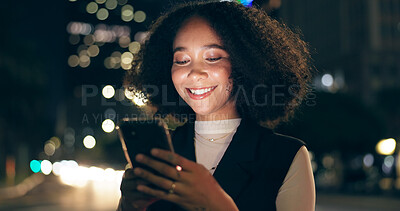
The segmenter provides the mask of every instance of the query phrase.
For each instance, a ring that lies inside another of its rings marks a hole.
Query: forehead
[[[190,18],[183,23],[181,27],[178,31],[176,36],[174,40],[174,47],[181,45],[193,43],[197,43],[218,44],[222,44],[221,39],[217,34],[215,30],[211,27],[208,21],[203,18],[196,16]]]

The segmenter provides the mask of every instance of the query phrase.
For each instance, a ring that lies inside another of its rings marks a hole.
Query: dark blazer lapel
[[[194,143],[194,123],[189,123],[189,122],[185,124],[185,125],[178,128],[176,130],[174,133],[172,138],[175,152],[180,155],[186,158],[195,162],[196,162],[195,152]]]
[[[252,167],[252,161],[254,161],[260,133],[259,125],[251,121],[242,119],[242,120],[230,144],[215,171],[213,176],[214,176],[222,188],[234,199],[236,199],[240,192],[245,186],[251,178],[250,172]],[[173,142],[176,153],[184,157],[193,161],[196,161],[194,144],[194,123],[187,123],[175,131],[173,137]]]
[[[230,144],[220,162],[214,173],[214,176],[219,183],[222,188],[235,200],[238,196],[240,192],[248,183],[251,178],[251,173],[250,175],[252,161],[254,161],[259,138],[260,134],[259,125],[250,121],[242,119],[241,123],[238,128]]]

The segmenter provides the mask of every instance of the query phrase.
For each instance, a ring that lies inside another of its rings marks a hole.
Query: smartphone
[[[135,161],[135,156],[138,154],[143,154],[158,160],[160,160],[151,156],[150,151],[153,148],[158,148],[174,152],[171,137],[166,125],[160,118],[143,119],[137,118],[123,118],[118,124],[116,128],[118,133],[127,162],[129,163],[131,167],[140,167],[159,175],[155,170]]]

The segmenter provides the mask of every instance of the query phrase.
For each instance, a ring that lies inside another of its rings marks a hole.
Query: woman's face
[[[225,50],[219,37],[213,29],[209,25],[207,21],[199,17],[192,17],[185,22],[176,35],[173,45],[173,63],[171,71],[172,75],[172,80],[177,91],[183,100],[193,109],[196,114],[196,119],[201,121],[237,118],[238,116],[234,102],[229,99],[232,86],[232,81],[229,77],[231,73],[231,65],[229,55]]]

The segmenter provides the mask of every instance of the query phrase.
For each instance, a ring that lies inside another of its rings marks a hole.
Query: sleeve
[[[276,205],[277,211],[295,211],[299,210],[306,211],[315,211],[315,187],[313,173],[309,156],[307,148],[303,145],[298,151],[295,156],[290,167],[276,198]]]

